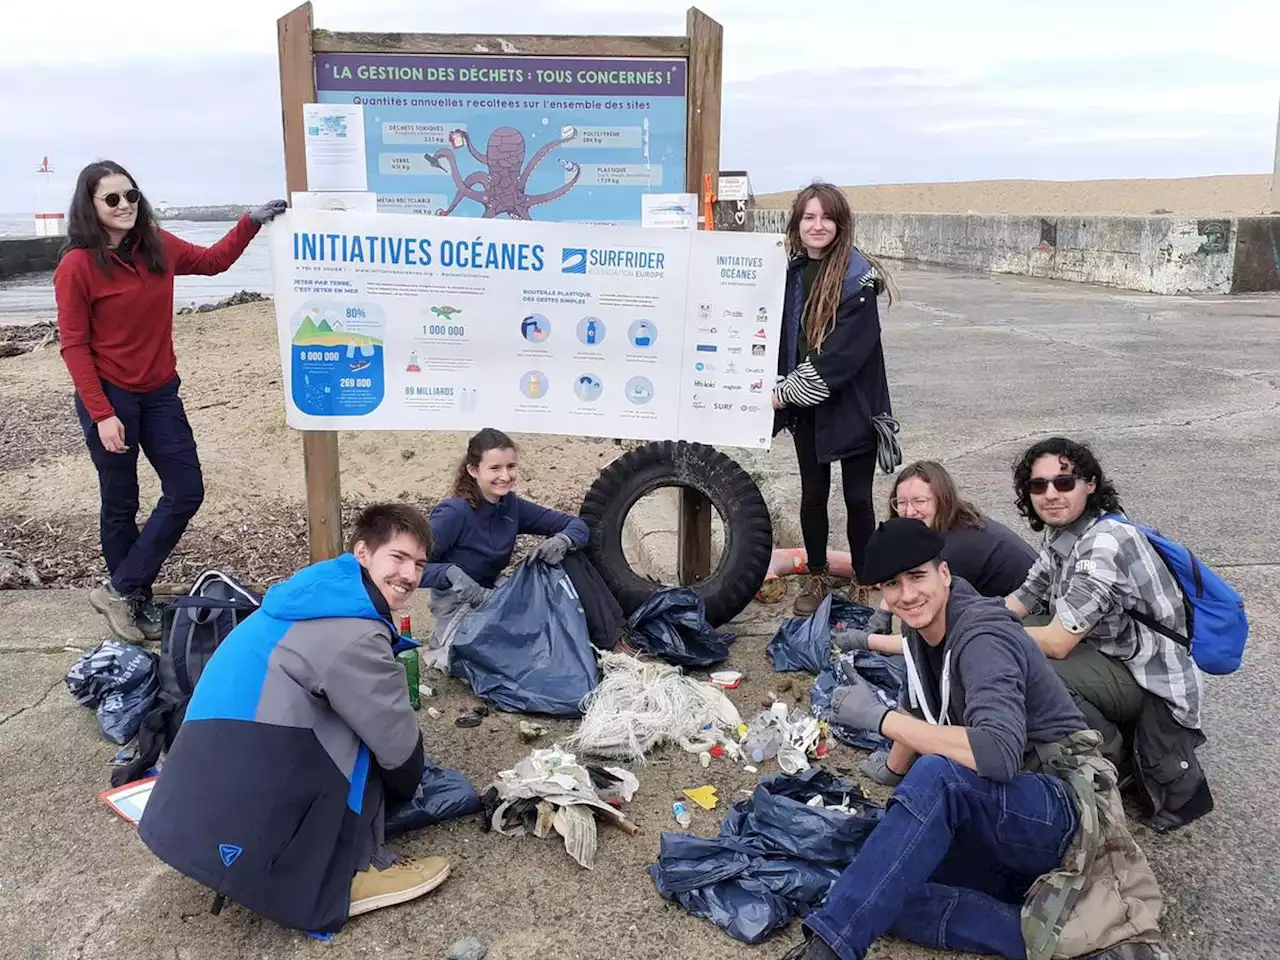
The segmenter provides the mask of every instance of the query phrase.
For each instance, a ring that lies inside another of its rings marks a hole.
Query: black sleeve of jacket
[[[874,352],[880,341],[881,331],[879,323],[877,300],[873,286],[866,285],[857,289],[841,303],[837,311],[835,325],[823,343],[820,352],[810,350],[806,358],[832,395],[849,386]]]
[[[961,651],[956,668],[965,696],[964,724],[979,775],[1000,783],[1008,783],[1021,769],[1027,741],[1026,694],[1026,668],[1015,641],[992,632],[969,642]]]
[[[379,767],[389,801],[403,802],[412,798],[420,785],[425,767],[424,751],[421,733],[419,732],[417,743],[410,757],[396,768],[390,770]]]

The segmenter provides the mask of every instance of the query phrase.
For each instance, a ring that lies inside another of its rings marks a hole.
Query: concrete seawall
[[[1065,217],[866,213],[855,215],[855,234],[858,245],[870,254],[975,271],[1012,274],[1096,284],[1159,294],[1215,294],[1280,291],[1280,217],[1191,219],[1168,216],[1130,217]],[[759,232],[782,232],[788,212],[779,210],[750,210],[749,226]]]
[[[58,252],[65,241],[63,237],[32,237],[28,238],[0,238],[0,278],[26,273],[52,270],[56,264]]]

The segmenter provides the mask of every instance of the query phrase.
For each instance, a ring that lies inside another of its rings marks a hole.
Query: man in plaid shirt
[[[1139,529],[1117,520],[1101,519],[1104,514],[1123,514],[1116,491],[1087,445],[1055,437],[1031,446],[1014,470],[1018,507],[1035,531],[1045,531],[1044,545],[1024,584],[1005,601],[1018,616],[1048,622],[1026,628],[1071,691],[1090,726],[1103,734],[1103,754],[1115,764],[1125,780],[1137,775],[1157,812],[1179,821],[1163,827],[1181,826],[1212,808],[1212,799],[1193,753],[1204,740],[1201,728],[1202,683],[1188,649],[1133,619],[1129,610],[1142,612],[1181,635],[1188,633],[1183,595],[1173,575]]]

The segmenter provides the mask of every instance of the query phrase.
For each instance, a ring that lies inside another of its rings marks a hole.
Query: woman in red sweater
[[[197,247],[157,227],[149,204],[128,172],[115,162],[103,161],[88,165],[79,175],[68,218],[68,240],[54,275],[61,352],[75,387],[75,406],[100,483],[100,539],[111,581],[90,593],[90,603],[106,617],[115,635],[133,642],[159,638],[160,628],[151,599],[151,585],[203,500],[204,487],[194,438],[182,404],[172,340],[174,275],[215,275],[230,269],[262,226],[287,208],[281,199],[246,214],[221,241],[209,248]],[[140,531],[136,521],[139,504],[137,462],[140,448],[160,478],[163,495]]]

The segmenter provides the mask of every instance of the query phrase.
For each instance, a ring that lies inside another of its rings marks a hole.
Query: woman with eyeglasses
[[[1002,523],[984,515],[971,503],[960,496],[954,480],[943,465],[935,461],[924,460],[907,465],[896,476],[888,504],[890,515],[919,519],[944,538],[945,544],[941,558],[946,561],[952,575],[964,579],[983,596],[1003,599],[1022,585],[1038,553],[1033,547]],[[837,631],[834,638],[842,650],[870,649],[889,654],[901,654],[901,637],[890,633],[893,619],[883,607],[871,620],[866,630]]]
[[[175,275],[217,275],[231,268],[263,225],[288,207],[279,199],[246,214],[221,241],[209,248],[198,247],[157,227],[151,206],[129,173],[117,163],[99,160],[80,172],[68,214],[68,235],[54,277],[61,354],[74,384],[76,409],[100,483],[100,540],[110,580],[90,593],[90,603],[107,619],[114,634],[135,643],[160,637],[159,618],[150,599],[153,582],[203,500],[204,487],[195,441],[181,401],[173,344],[174,282]],[[136,523],[139,501],[137,462],[140,448],[161,480],[162,497],[140,531]]]

